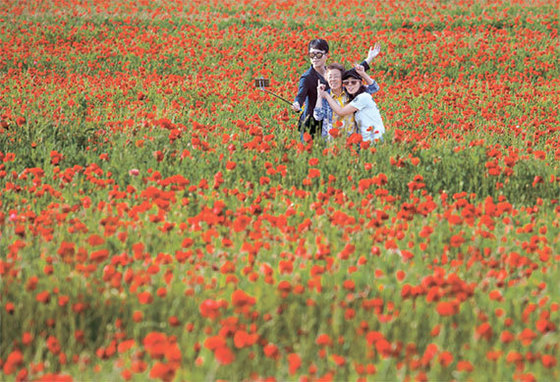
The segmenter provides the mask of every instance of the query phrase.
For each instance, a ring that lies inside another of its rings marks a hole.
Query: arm
[[[342,107],[327,93],[323,90],[321,92],[321,96],[327,101],[329,105],[336,114],[340,116],[344,116],[352,114],[356,111],[358,110],[358,109],[350,104],[348,104],[343,107]]]
[[[325,115],[324,109],[323,106],[323,97],[322,97],[320,92],[318,90],[318,95],[316,105],[314,109],[313,116],[315,120],[319,121],[324,119]]]
[[[376,81],[372,79],[373,83],[367,86],[366,87],[366,92],[370,94],[373,94],[379,91],[380,89],[380,88]]]
[[[370,47],[368,54],[364,62],[368,65],[367,66],[362,64],[365,68],[367,71],[370,67],[371,63],[376,56],[380,53],[381,46],[379,42],[376,42],[373,48]]]
[[[309,72],[307,70],[300,78],[298,85],[298,92],[294,101],[292,105],[292,110],[297,111],[295,112],[300,112],[303,105],[308,96],[309,89],[308,76]]]
[[[356,65],[355,68],[356,71],[362,78],[366,83],[367,84],[366,88],[366,92],[370,94],[376,93],[380,88],[376,81],[374,80],[367,74],[363,65]]]
[[[292,110],[296,112],[300,112],[305,100],[307,93],[305,86],[305,75],[300,78],[298,85],[298,92],[294,101],[292,105]]]

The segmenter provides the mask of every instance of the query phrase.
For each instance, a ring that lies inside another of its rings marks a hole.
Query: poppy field
[[[125,380],[202,381],[221,380],[466,380],[560,381],[560,78],[558,1],[549,0],[347,2],[174,0],[2,1],[0,13],[0,380],[17,381]],[[369,73],[382,88],[374,96],[387,130],[382,143],[363,142],[358,134],[313,140],[297,131],[297,115],[283,102],[254,87],[254,78],[270,79],[270,91],[293,101],[300,75],[309,68],[307,42],[322,37],[330,43],[329,61],[349,66],[361,61],[376,41],[383,46]]]

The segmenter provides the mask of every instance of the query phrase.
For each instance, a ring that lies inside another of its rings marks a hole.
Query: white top
[[[357,110],[355,113],[355,119],[360,133],[364,141],[372,141],[382,139],[382,135],[384,134],[385,130],[381,116],[376,104],[369,93],[361,93],[350,102],[350,105],[354,106]]]

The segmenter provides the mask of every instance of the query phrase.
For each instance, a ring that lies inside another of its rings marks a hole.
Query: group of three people
[[[380,46],[377,42],[374,47],[369,50],[367,57],[362,63],[346,71],[343,65],[336,63],[326,65],[329,52],[329,45],[324,39],[314,39],[308,43],[308,52],[311,62],[311,66],[300,78],[297,95],[291,109],[297,112],[301,112],[301,107],[305,104],[304,112],[300,116],[299,125],[302,133],[307,132],[314,137],[319,131],[326,140],[336,133],[331,135],[331,129],[336,128],[342,135],[350,135],[356,132],[361,134],[363,141],[382,141],[385,130],[382,119],[376,104],[371,96],[379,90],[379,86],[366,72],[370,67],[371,62],[380,53]]]

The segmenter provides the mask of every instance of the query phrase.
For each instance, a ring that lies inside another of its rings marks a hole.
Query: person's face
[[[335,69],[331,69],[327,71],[326,75],[326,79],[328,83],[330,88],[334,90],[338,90],[341,89],[342,85],[342,74],[339,70]]]
[[[321,50],[313,48],[311,48],[308,53],[309,58],[314,68],[323,68],[325,65],[329,54]]]
[[[343,85],[349,94],[353,95],[357,93],[360,88],[362,83],[361,80],[359,80],[351,77],[349,78],[348,78],[343,81]]]

